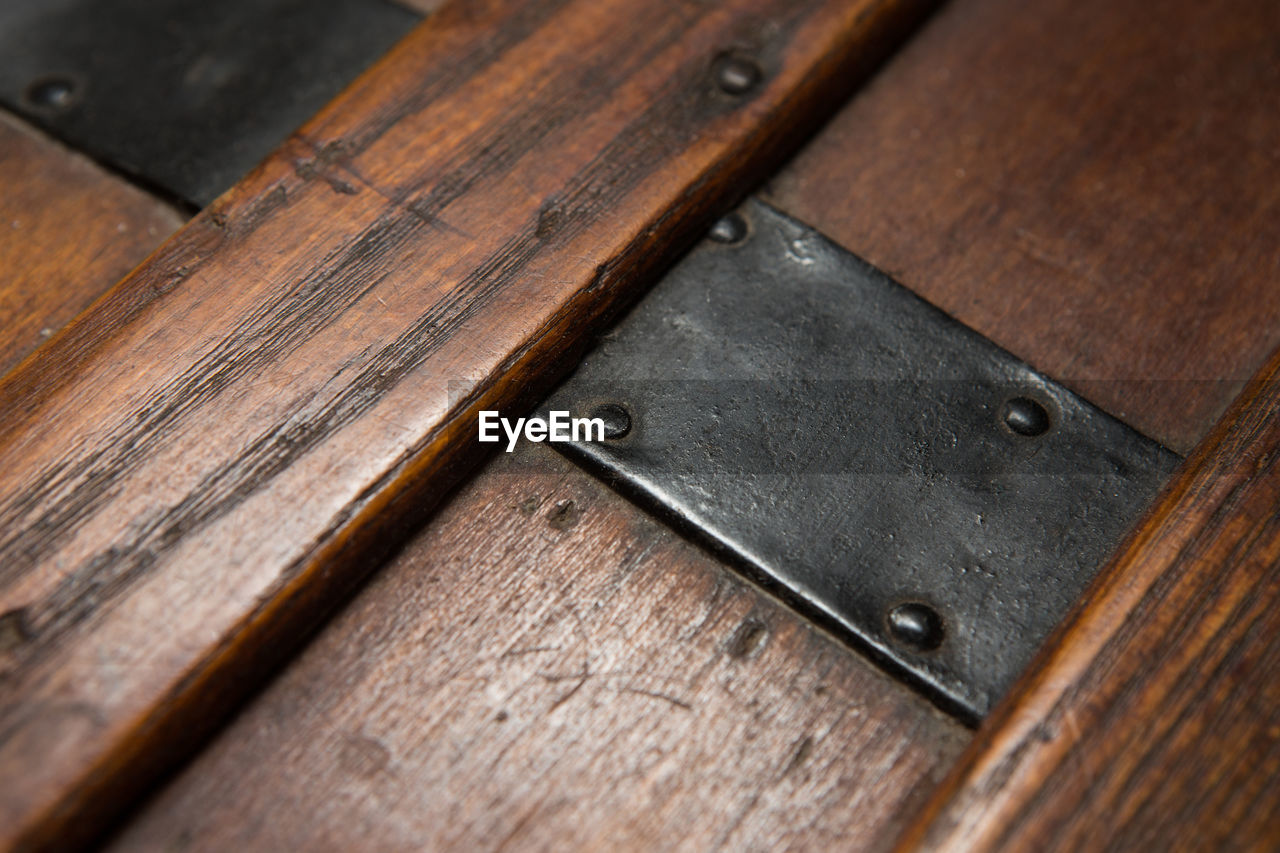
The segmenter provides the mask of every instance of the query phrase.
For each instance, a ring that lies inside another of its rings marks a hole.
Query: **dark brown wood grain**
[[[530,849],[882,849],[961,749],[969,733],[917,696],[544,447],[503,454],[464,489],[256,701],[118,838],[115,849],[257,850]]]
[[[916,292],[1140,430],[1183,453],[1195,445],[1280,340],[1280,113],[1273,93],[1280,91],[1280,4],[1267,0],[1242,0],[1225,5],[1183,0],[1152,4],[1143,0],[955,0],[930,21],[774,184],[771,201],[899,278]]]
[[[109,174],[88,160],[7,114],[0,111],[0,375],[4,374],[118,281],[181,225],[184,219],[171,207]]]
[[[1280,844],[1280,547],[1280,356],[1278,352],[1200,447],[1034,665],[984,725],[963,760],[900,847],[904,850],[1275,850]]]
[[[778,161],[841,97],[914,17],[920,4],[898,0],[741,0],[652,4],[616,0],[448,3],[246,178],[0,385],[0,619],[4,626],[0,689],[0,779],[0,845],[44,846],[90,835],[195,743],[404,530],[455,483],[473,456],[476,410],[516,405],[540,392],[587,333]],[[724,51],[735,51],[760,65],[761,83],[748,95],[729,95],[717,87],[711,68]]]

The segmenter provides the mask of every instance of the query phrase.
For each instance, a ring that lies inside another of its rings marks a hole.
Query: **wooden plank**
[[[1278,352],[1193,456],[1039,660],[980,731],[971,750],[901,846],[902,850],[1077,850],[1086,849],[1273,850],[1280,846],[1280,479],[1280,356]]]
[[[915,16],[917,3],[876,0],[734,0],[724,3],[643,4],[618,0],[502,0],[444,6],[276,153],[0,386],[0,613],[6,627],[0,706],[0,776],[24,780],[0,796],[0,844],[52,845],[91,834],[202,736],[403,531],[462,474],[474,450],[475,410],[515,406],[541,392],[583,337],[798,141]],[[761,69],[759,84],[746,94],[727,94],[715,79],[726,50],[749,56]]]
[[[1154,9],[1144,0],[959,0],[942,10],[775,183],[771,201],[898,277],[921,295],[1140,430],[1183,453],[1195,445],[1280,340],[1280,187],[1275,141],[1280,135],[1280,111],[1266,94],[1280,89],[1280,6],[1270,0],[1240,0],[1224,8],[1197,0],[1171,0]]]
[[[457,496],[259,698],[118,839],[114,849],[658,849],[812,849],[855,840],[859,849],[881,849],[958,754],[969,733],[922,700],[547,449],[533,446],[499,458]]]
[[[131,270],[183,223],[183,217],[168,205],[135,188],[6,113],[0,112],[0,255],[4,264],[0,287],[0,375],[7,372]]]

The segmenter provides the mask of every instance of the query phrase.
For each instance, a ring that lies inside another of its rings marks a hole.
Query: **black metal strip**
[[[757,201],[725,221],[603,341],[545,407],[606,419],[611,439],[557,445],[738,560],[740,564],[925,688],[937,702],[971,721],[980,718],[1009,686],[1178,463],[1178,457],[1087,403],[818,234]]]
[[[0,5],[0,101],[70,145],[127,175],[202,207],[256,165],[412,27],[420,18],[402,6],[380,0],[8,0]]]

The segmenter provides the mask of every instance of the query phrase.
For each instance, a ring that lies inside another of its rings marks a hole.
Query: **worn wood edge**
[[[285,659],[314,625],[433,508],[476,461],[468,446],[478,409],[531,405],[566,368],[590,331],[626,304],[626,299],[690,244],[715,214],[746,194],[807,135],[931,4],[881,1],[858,14],[856,36],[838,53],[828,55],[744,137],[737,140],[718,164],[690,185],[673,189],[669,208],[659,211],[620,255],[598,269],[594,280],[505,361],[491,383],[483,383],[450,409],[448,416],[416,445],[404,462],[369,484],[346,518],[289,569],[259,607],[190,667],[181,683],[156,701],[148,713],[130,723],[131,737],[114,743],[76,785],[17,830],[17,846],[34,849],[87,842],[100,835],[142,793],[215,729],[265,675]],[[25,421],[60,381],[109,342],[111,334],[164,295],[148,282],[133,288],[137,274],[116,287],[0,383],[0,397],[9,401],[9,415]],[[161,266],[194,245],[212,251],[219,240],[218,202],[139,268]],[[250,196],[277,179],[281,165],[268,161],[227,196]],[[394,51],[349,87],[347,96],[396,56]],[[447,8],[421,26],[431,27]],[[288,146],[305,140],[306,128]],[[528,367],[527,377],[513,376]]]
[[[996,850],[1010,844],[1004,832],[1023,810],[1053,798],[1062,780],[1044,773],[1075,761],[1077,770],[1088,766],[1087,756],[1079,754],[1080,732],[1089,726],[1093,696],[1081,689],[1083,679],[1112,643],[1134,642],[1136,630],[1129,622],[1154,586],[1170,582],[1165,573],[1187,574],[1187,567],[1176,565],[1195,535],[1218,514],[1238,514],[1247,480],[1259,472],[1277,478],[1276,460],[1280,453],[1280,354],[1278,350],[1249,382],[1218,423],[1186,459],[1165,490],[1125,540],[1016,685],[982,725],[969,747],[893,848],[901,853],[920,850]],[[1176,633],[1176,623],[1136,624],[1148,638]],[[1238,567],[1238,575],[1275,573],[1276,566]],[[1218,579],[1237,568],[1220,562],[1207,565]],[[1066,718],[1070,724],[1048,727],[1045,722],[1054,716]],[[1149,720],[1131,719],[1133,729],[1145,728]]]

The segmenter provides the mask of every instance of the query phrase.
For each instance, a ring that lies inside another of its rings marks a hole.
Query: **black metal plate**
[[[412,11],[382,0],[7,0],[0,4],[0,101],[71,145],[123,171],[198,205],[205,205],[245,174],[420,20]]]
[[[1178,463],[1178,457],[1065,390],[813,231],[754,201],[744,209],[751,233],[736,246],[707,241],[676,268],[595,350],[546,406],[583,415],[601,403],[618,403],[631,412],[632,430],[619,440],[559,446],[678,520],[827,622],[847,631],[885,662],[925,687],[940,704],[971,720],[982,717],[1012,682]],[[942,644],[927,652],[893,638],[887,614],[903,603],[921,603],[941,617]],[[1019,435],[1005,424],[1006,404],[1017,397],[1039,402],[1052,424],[1042,436]]]

